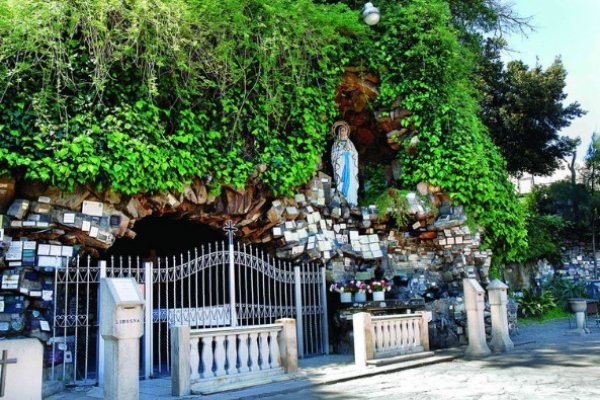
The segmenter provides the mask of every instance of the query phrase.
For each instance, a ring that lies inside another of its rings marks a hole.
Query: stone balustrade
[[[244,327],[232,327],[208,329],[194,329],[184,326],[175,326],[171,328],[171,354],[172,394],[176,396],[215,392],[226,385],[249,386],[265,383],[278,378],[282,375],[298,369],[295,319],[280,319],[275,324]]]
[[[373,316],[367,313],[358,313],[353,315],[355,362],[357,366],[366,366],[368,360],[390,357],[418,352],[429,351],[429,340],[427,312],[418,312],[414,314],[406,314],[379,316]]]

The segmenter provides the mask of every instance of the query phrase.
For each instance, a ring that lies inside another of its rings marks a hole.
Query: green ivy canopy
[[[523,215],[505,171],[505,164],[477,116],[477,102],[470,78],[474,57],[462,46],[453,28],[448,3],[442,0],[379,1],[383,20],[373,28],[360,23],[358,11],[344,4],[299,0],[75,0],[0,0],[0,174],[40,180],[68,189],[80,184],[108,187],[125,194],[180,189],[194,177],[209,178],[215,187],[224,184],[241,187],[259,170],[259,180],[276,195],[288,194],[314,176],[325,150],[327,130],[338,114],[334,95],[345,65],[363,65],[380,76],[379,98],[369,107],[387,109],[398,104],[414,113],[404,122],[415,126],[419,140],[416,153],[400,153],[403,187],[410,187],[422,181],[442,187],[456,202],[463,204],[476,222],[486,229],[486,241],[502,259],[515,259],[524,245]]]

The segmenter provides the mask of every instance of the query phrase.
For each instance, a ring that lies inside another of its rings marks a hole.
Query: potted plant
[[[340,299],[341,303],[350,303],[352,300],[352,293],[349,285],[340,282],[336,282],[331,284],[330,288],[330,292],[335,292],[333,291],[340,293]]]
[[[367,284],[361,281],[356,280],[358,281],[350,281],[350,285],[352,286],[352,291],[354,294],[354,300],[357,302],[365,302],[366,300],[366,295],[368,288]]]
[[[352,301],[352,294],[355,294],[355,301],[366,301],[366,296],[367,286],[364,282],[352,280],[347,282],[339,282],[333,283],[330,287],[331,292],[336,292],[340,293],[340,299],[342,303],[348,303]]]
[[[391,290],[391,287],[388,281],[381,279],[383,280],[375,280],[370,282],[368,286],[368,291],[373,294],[373,301],[381,301],[385,300],[385,291]]]

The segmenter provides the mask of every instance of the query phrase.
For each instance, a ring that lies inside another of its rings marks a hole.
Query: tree
[[[597,211],[598,201],[595,189],[597,177],[597,170],[600,165],[600,139],[596,133],[594,132],[586,154],[585,163],[585,167],[588,173],[588,180],[590,189],[593,200],[591,217],[592,223],[592,246],[594,269],[594,278],[597,278],[596,242],[596,233]]]
[[[507,170],[511,175],[520,176],[524,173],[536,175],[551,175],[559,166],[559,161],[573,152],[573,145],[567,137],[559,135],[560,130],[570,125],[572,120],[585,114],[577,102],[566,105],[562,104],[567,96],[564,92],[566,71],[559,57],[555,60],[552,65],[545,69],[539,64],[531,68],[521,61],[512,61],[504,66],[500,58],[500,51],[505,43],[497,40],[488,40],[483,50],[480,87],[483,92],[482,101],[482,117],[495,143],[500,149],[507,162]]]
[[[581,140],[580,136],[575,138],[566,138],[565,143],[568,147],[567,152],[568,150],[567,157],[570,157],[570,160],[565,157],[565,161],[567,162],[569,170],[571,174],[571,183],[574,187],[576,184],[576,167],[577,147],[581,144]]]

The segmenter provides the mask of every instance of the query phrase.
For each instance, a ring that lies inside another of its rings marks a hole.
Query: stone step
[[[378,368],[379,373],[398,371],[408,369],[414,368],[445,362],[449,362],[461,357],[461,355],[455,354],[446,354],[442,355],[436,355],[429,357],[423,358],[402,362],[384,365]]]
[[[422,359],[434,356],[436,354],[432,351],[425,351],[421,352],[401,355],[390,357],[383,358],[370,360],[367,361],[367,365],[380,366],[399,363],[416,360]]]
[[[408,355],[414,358],[404,358],[404,361],[390,363],[377,366],[370,364],[365,368],[363,368],[341,371],[337,373],[330,373],[323,375],[311,377],[308,378],[312,383],[320,385],[325,384],[330,384],[366,377],[374,376],[380,374],[414,368],[444,362],[449,362],[463,355],[463,351],[455,350],[457,351],[447,351],[437,354],[433,352],[425,352]],[[426,355],[415,358],[413,357],[422,354]]]

